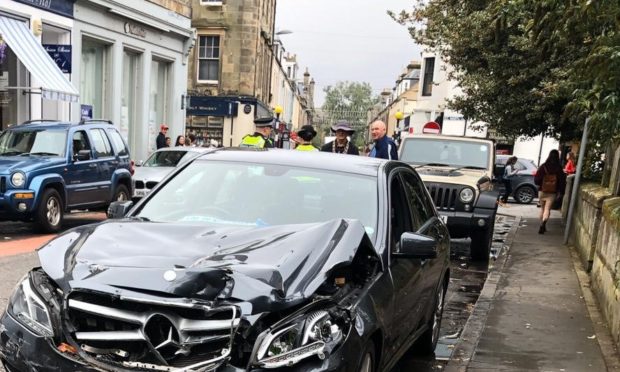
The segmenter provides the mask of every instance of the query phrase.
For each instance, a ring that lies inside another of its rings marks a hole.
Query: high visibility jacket
[[[243,137],[240,147],[244,147],[265,148],[272,148],[273,146],[270,139],[264,137],[259,133],[255,133],[252,135],[247,135]]]
[[[296,150],[301,151],[319,151],[318,149],[311,144],[301,144],[296,147]]]

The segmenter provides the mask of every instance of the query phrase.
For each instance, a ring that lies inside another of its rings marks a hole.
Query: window
[[[88,39],[83,39],[82,44],[82,52],[81,56],[82,62],[80,81],[81,104],[92,105],[93,118],[100,118],[104,117],[107,74],[106,70],[107,46]]]
[[[435,57],[431,57],[429,58],[425,58],[425,62],[424,75],[423,85],[422,96],[431,96],[433,83],[434,73]]]
[[[120,130],[122,134],[129,142],[133,148],[136,148],[139,140],[138,135],[140,131],[136,127],[136,97],[138,96],[137,85],[139,55],[124,50],[123,59],[123,75],[122,84],[121,107]]]
[[[219,78],[220,41],[220,36],[200,36],[199,47],[198,76],[198,80],[201,81],[217,82]]]
[[[418,231],[422,226],[425,223],[435,215],[434,208],[433,206],[425,196],[426,192],[422,185],[422,181],[418,179],[411,173],[403,173],[404,184],[408,194],[409,204],[410,205],[413,219],[413,230]]]
[[[128,155],[130,153],[129,152],[123,140],[120,135],[116,130],[112,129],[108,130],[109,137],[114,145],[114,149],[117,155],[122,156]]]
[[[200,0],[200,4],[203,5],[214,6],[218,6],[223,4],[223,1],[221,0]]]
[[[78,155],[79,151],[85,150],[89,150],[90,151],[91,149],[86,132],[82,131],[78,131],[74,133],[72,140],[72,154],[74,157]]]
[[[114,156],[112,151],[110,142],[105,133],[102,129],[91,129],[90,134],[93,140],[94,147],[97,158],[107,157]]]
[[[408,206],[406,194],[399,176],[394,176],[391,181],[390,190],[390,244],[392,252],[399,252],[400,248],[400,239],[403,233],[412,231],[411,216]]]
[[[149,125],[151,133],[159,133],[159,124],[167,122],[168,108],[168,85],[169,68],[170,64],[162,61],[153,60],[151,64],[150,88],[149,103]],[[152,152],[153,150],[154,152],[156,143],[152,139],[150,144]]]

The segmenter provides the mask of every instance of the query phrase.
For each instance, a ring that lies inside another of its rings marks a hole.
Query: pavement
[[[516,233],[500,253],[495,264],[497,269],[490,272],[481,294],[446,367],[446,371],[468,371],[472,372],[505,371],[620,371],[620,361],[604,319],[599,312],[595,298],[589,288],[588,277],[572,249],[563,244],[563,228],[559,212],[553,211],[547,226],[548,230],[544,235],[538,234],[538,214],[540,210],[533,204],[529,206],[517,206],[510,203],[508,208],[500,208],[499,212],[517,217]]]

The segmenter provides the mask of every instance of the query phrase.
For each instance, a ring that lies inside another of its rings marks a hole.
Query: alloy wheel
[[[530,187],[523,187],[519,189],[518,188],[516,198],[519,203],[525,204],[529,204],[534,198],[535,197],[534,192]]]
[[[59,224],[61,216],[60,205],[60,201],[55,197],[50,197],[46,204],[46,215],[48,223],[52,226],[55,226]]]

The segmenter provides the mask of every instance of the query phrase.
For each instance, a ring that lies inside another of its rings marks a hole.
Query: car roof
[[[359,174],[361,175],[376,176],[386,160],[360,156],[339,154],[335,154],[327,152],[312,152],[277,149],[230,148],[219,148],[209,152],[197,158],[198,159],[253,163],[258,163],[280,165],[291,167],[301,167]]]
[[[183,151],[200,153],[202,152],[206,152],[211,149],[204,147],[200,147],[180,146],[175,146],[173,147],[166,147],[156,150],[156,152],[177,151]]]
[[[8,130],[21,130],[44,129],[67,129],[73,127],[91,127],[116,129],[112,122],[104,119],[99,120],[95,118],[94,120],[82,121],[78,123],[69,122],[65,121],[49,120],[34,120],[28,121],[18,125],[14,125],[6,129]]]
[[[444,139],[460,141],[465,141],[488,142],[495,142],[491,139],[479,137],[455,136],[451,135],[435,134],[410,134],[405,137],[403,137],[402,141],[406,141],[406,140],[411,138],[416,139],[440,139],[438,140]]]

